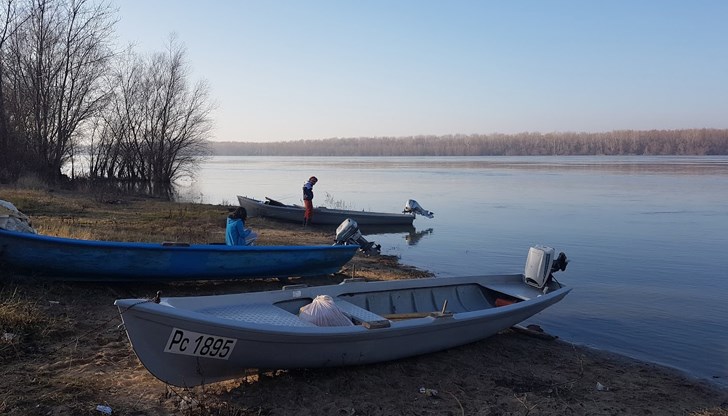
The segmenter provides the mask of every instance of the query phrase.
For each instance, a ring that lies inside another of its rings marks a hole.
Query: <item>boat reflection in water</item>
[[[415,226],[407,225],[403,226],[368,226],[362,227],[361,231],[364,236],[372,236],[388,234],[396,234],[398,235],[403,234],[403,238],[406,240],[408,245],[413,246],[417,245],[421,239],[433,233],[433,228],[431,227],[424,230],[417,230]]]
[[[433,233],[433,228],[429,228],[424,230],[420,231],[413,230],[404,236],[404,239],[407,241],[408,245],[413,246],[417,244],[422,238],[429,235]]]

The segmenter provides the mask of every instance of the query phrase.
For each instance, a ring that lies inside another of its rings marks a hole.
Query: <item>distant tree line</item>
[[[219,155],[285,156],[495,156],[589,155],[728,155],[728,129],[686,129],[682,130],[658,130],[640,131],[626,130],[601,133],[530,133],[510,134],[383,137],[338,138],[321,140],[305,140],[265,143],[243,142],[212,142],[213,153]]]
[[[207,88],[203,82],[190,87],[184,49],[172,36],[165,51],[142,57],[131,50],[120,52],[112,47],[116,12],[106,2],[93,0],[0,0],[0,182],[11,182],[30,173],[52,183],[63,178],[64,169],[72,176],[79,174],[88,179],[127,182],[150,188],[169,183],[193,169],[198,155],[207,153],[210,124]],[[89,158],[82,168],[72,165],[82,151]]]

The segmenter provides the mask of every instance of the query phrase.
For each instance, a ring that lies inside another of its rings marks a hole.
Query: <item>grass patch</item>
[[[36,341],[46,340],[70,328],[68,317],[64,316],[55,317],[49,316],[43,308],[36,301],[28,299],[20,293],[17,288],[0,290],[0,362],[7,358],[19,355],[21,351],[30,352],[36,349],[33,345]]]
[[[7,188],[0,187],[0,199],[11,202],[22,212],[30,217],[34,227],[40,234],[60,237],[90,240],[140,242],[176,241],[180,242],[197,243],[224,242],[225,220],[229,212],[228,206],[186,203],[172,203],[157,198],[127,195],[114,200],[100,200],[93,194]]]
[[[52,192],[37,190],[21,189],[2,189],[0,192],[0,198],[13,203],[20,211],[29,216],[50,215],[48,214],[67,216],[78,215],[89,209],[93,202],[87,199],[58,197]]]
[[[341,200],[336,200],[332,195],[327,192],[325,198],[323,206],[334,209],[349,210],[354,210],[354,204]]]
[[[0,332],[7,333],[23,333],[31,331],[43,326],[47,322],[41,310],[34,304],[20,298],[17,289],[9,293],[4,290],[0,292]]]

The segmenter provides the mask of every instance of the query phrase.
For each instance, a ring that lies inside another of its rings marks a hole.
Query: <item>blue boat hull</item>
[[[173,245],[149,243],[114,242],[71,239],[0,230],[0,263],[3,268],[9,267],[30,275],[44,276],[58,280],[115,281],[171,281],[305,276],[335,273],[355,255],[358,246],[237,246],[215,245]]]

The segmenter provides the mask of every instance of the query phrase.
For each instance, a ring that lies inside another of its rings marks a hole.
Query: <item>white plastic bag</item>
[[[336,306],[331,296],[327,295],[318,295],[311,303],[300,308],[299,317],[304,320],[312,323],[318,326],[354,326],[353,322]]]
[[[0,228],[11,231],[30,233],[36,234],[36,232],[33,228],[28,217],[17,209],[13,204],[7,201],[0,200]]]

